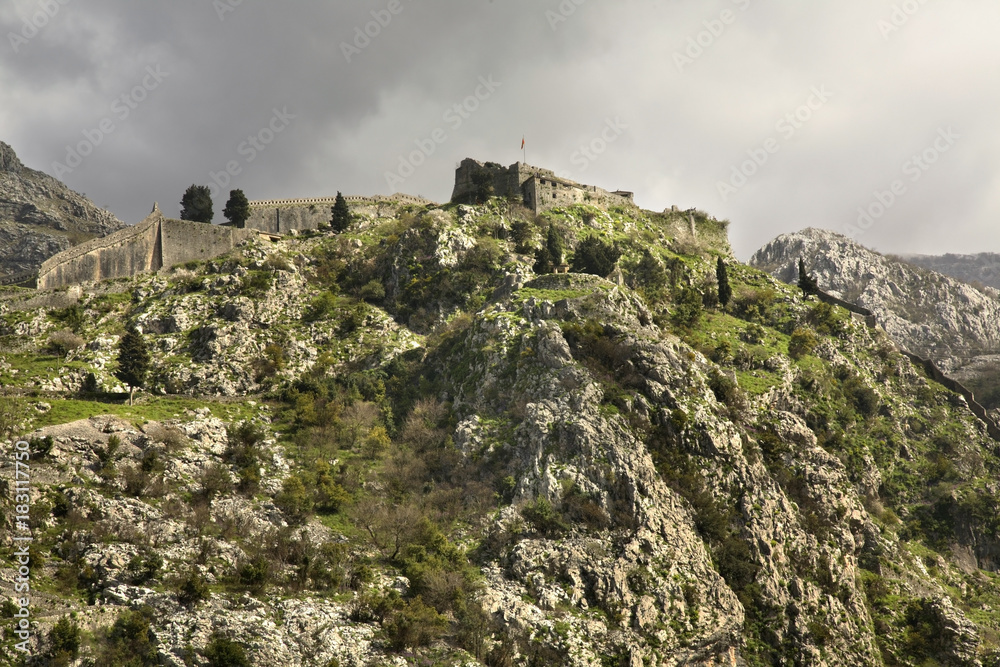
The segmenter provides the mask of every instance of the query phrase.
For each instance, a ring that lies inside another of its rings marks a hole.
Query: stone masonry
[[[210,259],[231,250],[240,243],[257,235],[257,231],[166,218],[155,204],[153,210],[142,222],[104,237],[92,240],[55,255],[44,262],[39,271],[37,285],[39,289],[52,289],[88,281],[96,281],[156,271],[189,261]]]
[[[633,193],[624,191],[610,192],[596,186],[585,185],[556,176],[553,171],[517,162],[507,167],[491,162],[482,163],[467,157],[456,170],[455,185],[451,200],[456,203],[474,203],[476,196],[477,180],[485,178],[492,185],[492,196],[520,199],[525,206],[537,214],[554,207],[578,204],[591,204],[602,208],[625,205],[634,206]]]

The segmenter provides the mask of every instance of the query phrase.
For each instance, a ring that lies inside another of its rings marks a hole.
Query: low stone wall
[[[89,281],[97,281],[151,272],[189,261],[209,259],[228,252],[240,243],[257,235],[254,230],[233,228],[165,218],[155,206],[153,212],[140,223],[102,238],[92,240],[51,257],[42,264],[37,281],[38,289],[52,289]]]

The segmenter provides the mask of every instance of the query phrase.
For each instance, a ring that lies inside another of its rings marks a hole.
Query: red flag
[[[522,138],[522,142],[521,149],[523,150],[525,146],[525,142],[524,138]]]

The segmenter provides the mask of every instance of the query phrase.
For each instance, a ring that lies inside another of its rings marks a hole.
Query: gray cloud
[[[12,144],[27,165],[49,172],[106,120],[114,127],[63,180],[129,222],[142,218],[156,199],[168,214],[176,214],[182,191],[235,163],[240,173],[231,183],[257,198],[402,191],[447,200],[455,165],[466,155],[506,163],[520,159],[520,139],[527,138],[528,160],[584,182],[633,190],[644,208],[696,207],[731,220],[733,245],[742,258],[775,235],[810,225],[845,231],[892,181],[905,179],[906,190],[858,239],[887,252],[996,251],[1000,235],[993,224],[999,213],[996,115],[999,91],[991,80],[1000,59],[1000,8],[985,0],[942,2],[850,0],[830,4],[748,0],[683,3],[673,0],[484,0],[436,2],[375,0],[348,3],[181,0],[169,3],[127,3],[122,0],[13,0],[0,9],[0,137]],[[902,171],[907,160],[932,145],[939,128],[951,127],[962,137],[914,182]],[[771,139],[779,148],[724,202],[718,187]],[[788,135],[779,120],[798,113],[818,85],[833,93]],[[15,45],[26,19],[57,6],[37,35]],[[400,171],[400,160],[422,163],[400,183],[385,174]],[[280,132],[267,134],[276,110],[294,116]],[[167,73],[150,88],[147,67]],[[431,146],[434,152],[412,161],[412,152]],[[272,141],[249,152],[251,137]],[[917,11],[893,16],[894,5]],[[373,36],[354,41],[367,28]]]

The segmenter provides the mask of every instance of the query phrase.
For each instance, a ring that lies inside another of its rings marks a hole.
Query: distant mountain
[[[109,212],[98,207],[84,196],[73,191],[56,179],[46,174],[23,166],[12,148],[4,142],[0,142],[0,278],[36,270],[44,260],[55,254],[92,238],[103,236],[125,227],[124,223]]]
[[[871,250],[842,235],[829,231],[809,228],[796,233],[781,235],[756,252],[748,263],[786,282],[795,283],[798,277],[797,262],[802,257],[809,272],[816,277],[822,289],[872,311],[888,334],[905,349],[935,360],[944,372],[969,386],[989,409],[1000,405],[1000,305],[996,290],[986,287],[979,289],[959,280]]]
[[[1000,254],[994,253],[970,254],[920,255],[901,255],[900,258],[909,263],[971,283],[978,283],[995,288],[1000,289]]]

